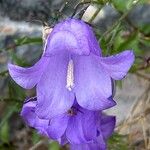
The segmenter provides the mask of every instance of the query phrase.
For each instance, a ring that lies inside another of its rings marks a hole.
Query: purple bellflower
[[[96,140],[88,143],[78,144],[74,145],[76,144],[70,144],[70,149],[73,150],[106,150],[107,148],[107,141],[108,139],[112,134],[114,130],[115,126],[116,120],[114,116],[107,116],[103,114],[100,115],[100,120],[98,128],[98,133],[99,133]]]
[[[134,55],[132,51],[128,50],[116,55],[108,57],[102,57],[101,50],[94,34],[91,27],[87,24],[80,20],[76,19],[67,19],[61,22],[56,25],[52,31],[48,36],[45,46],[43,54],[41,58],[34,66],[27,68],[23,68],[15,65],[9,64],[9,72],[14,81],[24,88],[26,89],[30,89],[36,86],[37,102],[36,113],[40,118],[49,119],[53,117],[64,113],[72,107],[74,103],[74,99],[76,99],[78,104],[82,107],[89,110],[101,110],[109,108],[116,104],[112,97],[112,86],[111,79],[118,80],[122,79],[127,73],[133,63],[134,59]]]
[[[57,141],[61,144],[63,145],[69,143],[72,150],[94,150],[105,150],[106,148],[106,142],[108,138],[112,133],[114,129],[115,125],[115,117],[103,115],[100,111],[92,111],[82,108],[76,103],[74,103],[73,107],[65,113],[59,116],[53,118],[49,120],[47,119],[40,119],[35,113],[37,101],[29,101],[24,104],[21,113],[21,115],[26,123],[31,127],[37,129],[39,133]]]
[[[26,123],[31,127],[36,128],[39,133],[47,136],[52,139],[60,141],[60,143],[64,143],[64,139],[68,139],[66,140],[73,144],[78,144],[85,143],[94,139],[96,139],[97,135],[97,123],[99,119],[99,114],[98,112],[86,110],[82,108],[76,103],[66,112],[60,115],[54,117],[50,119],[41,119],[37,116],[35,110],[36,112],[37,102],[35,97],[32,101],[26,102],[23,106],[21,113],[21,115]]]

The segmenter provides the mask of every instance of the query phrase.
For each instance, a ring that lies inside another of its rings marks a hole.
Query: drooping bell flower
[[[9,64],[9,72],[12,78],[21,86],[26,89],[30,89],[36,86],[37,101],[36,114],[41,118],[49,119],[50,118],[56,116],[65,112],[72,107],[75,97],[79,105],[89,110],[101,110],[109,108],[115,105],[115,103],[112,98],[112,87],[111,78],[116,80],[120,80],[126,75],[132,64],[134,60],[134,55],[132,51],[128,50],[116,55],[108,57],[102,57],[101,50],[94,34],[91,27],[87,24],[80,20],[76,19],[68,19],[61,22],[56,25],[53,30],[48,36],[41,59],[33,66],[28,68],[23,68],[15,65]]]
[[[65,113],[58,116],[54,117],[49,120],[50,119],[41,119],[37,116],[35,111],[36,109],[36,103],[37,105],[36,97],[28,102],[24,102],[26,103],[24,104],[21,112],[21,116],[22,116],[27,125],[36,129],[41,134],[58,141],[62,144],[70,142],[72,144],[77,144],[86,143],[97,139],[97,133],[98,125],[100,117],[99,112],[97,112],[86,110],[82,108],[76,103],[74,103],[74,104],[71,109],[70,109],[66,112]]]
[[[105,150],[106,148],[106,144],[107,140],[113,132],[115,125],[115,117],[111,116],[107,116],[103,114],[99,111],[92,111],[81,108],[77,103],[74,103],[73,107],[65,113],[49,120],[47,119],[41,119],[37,116],[35,112],[37,102],[35,97],[34,99],[30,100],[24,104],[21,113],[21,115],[26,123],[31,127],[36,128],[39,133],[59,142],[62,145],[66,144],[70,144],[71,149],[74,150]]]

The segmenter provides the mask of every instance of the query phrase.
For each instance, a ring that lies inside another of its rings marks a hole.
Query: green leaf
[[[19,46],[27,44],[42,44],[42,38],[40,37],[32,37],[34,38],[26,37],[21,37],[23,38],[19,38],[15,40],[16,45]]]
[[[115,8],[119,11],[124,12],[130,9],[133,3],[133,0],[112,0],[112,2]]]
[[[4,143],[8,143],[9,141],[9,128],[8,121],[6,121],[1,128],[0,133],[0,137],[2,142]]]
[[[49,144],[49,150],[60,150],[60,147],[58,143],[57,142],[53,142]]]
[[[1,72],[0,71],[0,76],[2,76],[3,77],[8,76],[8,70],[6,70]]]
[[[141,24],[139,27],[140,31],[141,31],[145,34],[147,35],[150,34],[150,24]]]
[[[16,150],[16,147],[11,143],[1,143],[0,146],[0,150]]]
[[[119,48],[122,42],[123,43],[125,41],[121,36],[121,32],[119,32],[116,36],[114,40],[113,48],[114,48],[113,52],[116,53],[121,51]]]
[[[93,2],[96,2],[101,5],[105,5],[107,3],[112,1],[110,0],[98,0]]]
[[[135,54],[138,55],[142,54],[143,51],[140,49],[139,44],[139,34],[140,33],[136,32],[132,34],[128,37],[126,38],[119,37],[119,41],[115,41],[119,43],[115,45],[118,45],[118,47],[115,46],[116,49],[114,49],[118,52],[120,52],[124,50],[134,50]]]
[[[145,45],[145,46],[150,47],[150,38],[148,39],[144,38],[146,39],[140,39],[140,42]]]
[[[130,150],[128,149],[132,150],[131,146],[130,148],[127,140],[127,137],[122,135],[117,134],[119,133],[114,133],[111,137],[110,139],[109,137],[108,144],[108,149],[111,150]]]
[[[13,47],[9,47],[4,50],[2,49],[0,49],[0,53],[3,52],[5,52],[5,50],[12,50],[13,48],[17,46],[19,46],[31,44],[40,44],[40,46],[43,42],[41,37],[33,37],[31,38],[26,36],[24,37],[18,38],[14,40],[14,47]]]
[[[117,79],[116,84],[121,90],[122,88],[122,83],[123,81],[122,80],[118,80]]]
[[[107,43],[105,39],[106,38],[102,38],[100,42],[100,46],[102,50],[103,55],[105,56],[107,53]]]
[[[24,60],[18,57],[16,53],[12,52],[10,52],[10,54],[12,58],[15,63],[16,64],[23,67],[25,66],[29,66],[29,64]]]
[[[20,100],[24,101],[24,100],[26,97],[25,90],[17,84],[12,80],[10,79],[8,84],[9,90],[9,98],[11,99],[12,97],[12,99],[16,98]]]
[[[2,128],[5,123],[6,123],[13,113],[17,110],[17,106],[18,106],[16,103],[15,105],[11,106],[13,105],[7,107],[6,112],[5,110],[4,116],[3,116],[1,121],[0,124],[0,128]]]
[[[149,0],[140,0],[140,3],[138,4],[149,4]]]
[[[32,138],[33,144],[35,144],[39,142],[41,137],[38,133],[37,135],[37,131],[33,131]]]

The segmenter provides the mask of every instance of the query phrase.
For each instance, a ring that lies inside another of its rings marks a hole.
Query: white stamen
[[[68,65],[67,74],[66,83],[66,87],[70,92],[74,86],[74,66],[73,61],[74,60],[70,59]]]

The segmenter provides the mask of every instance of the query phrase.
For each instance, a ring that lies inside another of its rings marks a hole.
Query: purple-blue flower
[[[36,128],[39,133],[47,136],[52,139],[57,140],[62,142],[59,143],[62,143],[63,138],[67,139],[67,141],[73,144],[77,144],[86,143],[93,140],[97,138],[97,131],[99,119],[99,112],[92,111],[86,110],[82,108],[75,102],[71,109],[68,110],[64,113],[60,115],[54,117],[50,119],[41,119],[37,116],[35,111],[37,106],[36,107],[37,102],[35,97],[32,101],[26,102],[23,106],[21,113],[21,115],[26,123],[31,127]]]
[[[37,101],[36,112],[39,118],[49,119],[53,117],[64,113],[72,107],[74,103],[74,99],[76,99],[78,104],[82,107],[89,110],[101,110],[106,109],[115,105],[115,103],[112,98],[112,87],[111,78],[115,80],[119,80],[123,78],[127,73],[131,66],[134,60],[134,55],[132,51],[128,50],[116,55],[108,57],[102,57],[101,50],[93,32],[90,26],[80,20],[74,19],[68,19],[64,21],[57,24],[49,35],[46,42],[43,54],[41,58],[34,66],[27,68],[23,68],[15,65],[9,64],[9,72],[12,78],[21,86],[26,89],[30,89],[36,86]]]
[[[100,117],[100,120],[98,128],[98,133],[99,133],[95,141],[89,142],[90,143],[76,144],[70,144],[70,149],[73,150],[106,150],[107,148],[107,141],[108,139],[112,134],[114,130],[115,126],[116,120],[114,116],[107,116],[103,114],[102,114],[98,117]]]
[[[32,101],[26,102],[23,106],[21,113],[21,115],[26,123],[31,127],[37,129],[39,133],[58,141],[59,143],[63,145],[69,143],[71,148],[71,150],[101,150],[105,150],[106,148],[106,144],[107,140],[113,132],[115,125],[115,117],[111,116],[107,116],[103,114],[99,111],[93,111],[87,110],[82,108],[75,102],[72,108],[65,113],[49,120],[47,119],[41,119],[37,116],[35,112],[36,108],[36,104],[37,102],[35,97]]]

